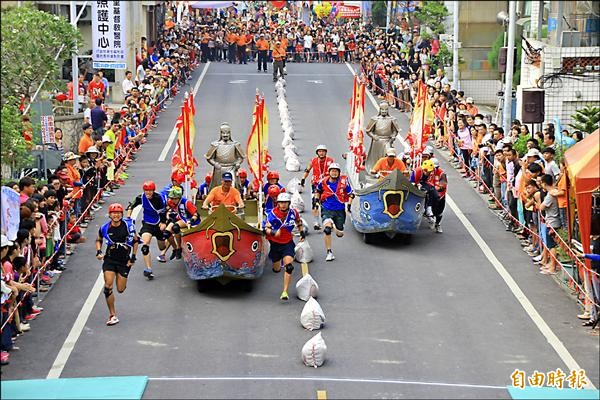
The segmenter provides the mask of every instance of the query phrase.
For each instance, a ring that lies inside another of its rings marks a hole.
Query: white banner
[[[93,61],[122,62],[126,62],[126,13],[125,1],[92,1],[92,23]]]
[[[19,227],[20,219],[20,202],[19,193],[12,189],[6,186],[1,186],[1,233],[8,237],[9,240],[14,241],[16,238]]]
[[[42,141],[44,144],[55,143],[55,135],[54,116],[40,116],[41,122],[41,131]]]

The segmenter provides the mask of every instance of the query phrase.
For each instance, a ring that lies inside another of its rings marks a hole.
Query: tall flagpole
[[[189,164],[188,166],[189,156],[188,152],[189,144],[189,130],[190,124],[188,110],[189,107],[188,102],[189,95],[187,91],[184,96],[184,104],[182,108],[183,122],[183,154],[184,174],[185,178],[184,185],[184,191],[186,198],[190,198],[191,190],[191,185],[189,173]]]

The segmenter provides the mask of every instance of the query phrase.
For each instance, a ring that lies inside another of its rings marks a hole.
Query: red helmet
[[[267,175],[267,180],[272,179],[279,179],[279,173],[276,171],[269,171]]]
[[[212,180],[212,175],[211,173],[207,173],[205,177],[205,183],[210,184]]]
[[[277,197],[281,192],[281,188],[277,185],[270,185],[268,189],[268,196],[273,198],[277,198]]]
[[[150,181],[145,181],[143,184],[143,190],[145,191],[150,190],[154,191],[156,189],[156,185],[155,185],[154,181],[148,180]]]
[[[123,207],[121,204],[117,203],[113,203],[109,206],[108,211],[109,213],[118,212],[123,213],[124,211]]]
[[[247,172],[243,169],[239,169],[238,174],[241,179],[246,179],[247,177]]]
[[[172,173],[171,177],[171,181],[174,181],[178,183],[179,184],[183,183],[185,180],[185,176],[182,172],[178,171],[176,171]]]

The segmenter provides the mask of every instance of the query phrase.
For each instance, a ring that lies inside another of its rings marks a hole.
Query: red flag
[[[407,136],[407,140],[411,145],[414,156],[422,152],[433,131],[434,114],[430,103],[427,98],[427,86],[421,81],[419,81],[418,93],[413,110],[409,127],[409,132]]]

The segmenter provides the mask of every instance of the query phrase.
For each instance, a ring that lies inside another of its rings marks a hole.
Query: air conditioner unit
[[[78,23],[81,22],[91,22],[91,6],[86,6],[85,9],[81,15],[80,20],[79,18]],[[76,6],[77,14],[78,16],[81,11],[81,6]]]

